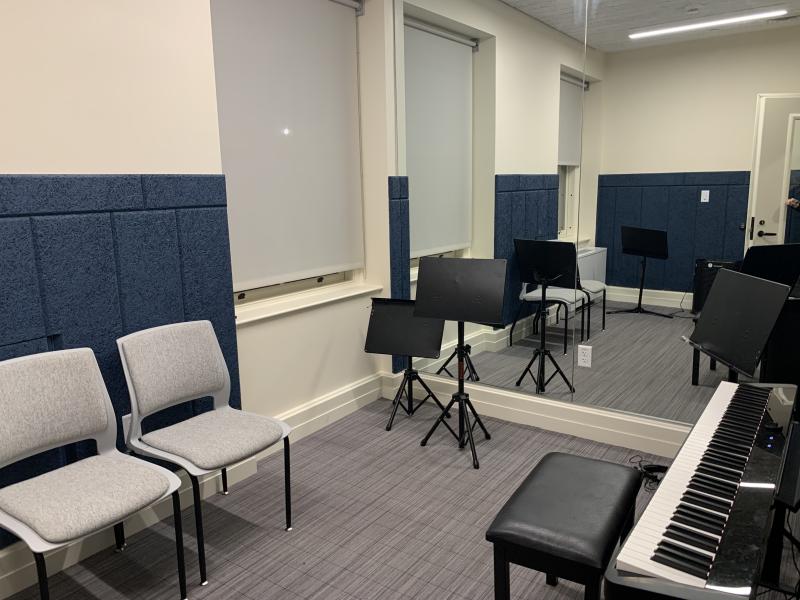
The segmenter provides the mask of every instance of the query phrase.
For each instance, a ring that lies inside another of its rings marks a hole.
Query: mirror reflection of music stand
[[[457,348],[458,370],[458,390],[421,442],[424,447],[437,428],[442,423],[456,439],[460,450],[469,445],[475,470],[480,468],[473,437],[473,430],[476,425],[480,427],[488,441],[491,437],[464,390],[465,370],[465,355],[464,328],[465,322],[496,325],[501,325],[505,286],[506,264],[505,259],[473,259],[424,257],[420,261],[417,285],[415,315],[425,317],[457,321],[458,333]],[[458,404],[459,421],[457,433],[444,419],[455,404]],[[470,419],[471,412],[474,424]]]
[[[739,373],[753,377],[767,341],[790,292],[789,286],[725,269],[720,269],[715,278],[693,332],[687,341],[696,349],[728,367],[730,371],[729,381],[737,381]]]
[[[544,241],[516,239],[515,243],[521,277],[523,281],[537,283],[541,289],[541,298],[539,302],[538,315],[540,331],[539,346],[535,349],[531,359],[515,384],[519,387],[528,373],[536,385],[536,393],[544,393],[547,385],[556,375],[560,375],[570,391],[574,393],[574,388],[564,372],[555,360],[546,345],[547,289],[551,284],[560,284],[564,288],[576,288],[576,250],[573,242]],[[545,358],[550,360],[556,370],[545,380]],[[532,367],[538,359],[537,375],[534,376]]]
[[[622,225],[621,230],[622,253],[641,257],[640,283],[637,306],[631,309],[621,309],[607,312],[610,314],[631,313],[640,314],[646,314],[668,318],[673,318],[672,315],[664,314],[643,308],[642,301],[646,270],[647,258],[668,259],[667,231],[663,231]]]
[[[430,398],[444,411],[444,407],[412,365],[412,357],[431,358],[439,358],[443,333],[444,319],[414,317],[414,300],[373,298],[365,348],[367,353],[405,356],[407,360],[407,364],[402,381],[393,400],[391,415],[385,430],[390,431],[399,406],[409,416],[413,415],[420,406]],[[422,386],[427,395],[415,405],[413,387],[415,382]],[[403,395],[407,401],[404,405]]]

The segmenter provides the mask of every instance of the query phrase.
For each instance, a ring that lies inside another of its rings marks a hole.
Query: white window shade
[[[354,9],[326,0],[211,0],[222,165],[227,184],[234,289],[238,291],[363,267],[363,258],[358,101],[356,17]]]
[[[416,257],[469,247],[471,243],[472,209],[472,47],[405,26],[406,159],[410,197],[409,201],[411,256]]]
[[[577,82],[568,81],[561,79],[560,84],[558,164],[566,166],[579,166],[581,154],[581,129],[583,85]]]

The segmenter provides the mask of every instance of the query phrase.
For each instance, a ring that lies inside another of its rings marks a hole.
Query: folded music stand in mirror
[[[458,390],[421,442],[424,447],[437,428],[442,422],[458,442],[459,449],[469,445],[475,470],[480,468],[473,437],[473,429],[475,425],[479,426],[488,441],[491,437],[464,390],[465,370],[465,357],[464,326],[465,322],[502,326],[502,313],[505,289],[506,259],[476,259],[423,257],[420,261],[417,285],[415,316],[457,321],[458,331],[457,349],[458,367]],[[459,420],[457,433],[445,420],[448,411],[458,404]],[[470,412],[475,423],[470,422]]]
[[[672,315],[664,314],[643,308],[642,302],[647,262],[647,258],[668,259],[668,251],[667,232],[665,231],[622,225],[621,230],[622,253],[641,257],[640,282],[637,306],[631,309],[621,309],[607,312],[610,314],[618,314],[623,313],[646,314],[668,318],[673,318]]]
[[[414,313],[415,304],[414,300],[373,298],[365,346],[366,353],[405,356],[407,363],[402,381],[393,400],[391,415],[386,427],[387,432],[391,430],[398,408],[402,407],[407,416],[413,415],[420,406],[430,398],[444,411],[444,407],[412,365],[412,357],[429,358],[439,358],[443,334],[444,319],[416,317]],[[427,395],[415,405],[413,388],[415,382],[421,386]],[[404,405],[403,395],[407,401]]]
[[[695,348],[728,367],[731,373],[730,380],[737,381],[737,372],[753,378],[769,337],[790,292],[789,286],[722,268],[715,278],[693,332],[687,341]]]

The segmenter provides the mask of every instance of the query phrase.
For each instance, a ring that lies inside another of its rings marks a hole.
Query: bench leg
[[[693,348],[692,363],[691,383],[693,386],[697,386],[699,381],[699,372],[700,354],[699,350]]]
[[[510,600],[510,572],[509,563],[503,551],[495,544],[494,551],[494,576],[495,600]]]
[[[585,587],[584,600],[600,600],[601,596],[602,576],[600,576],[592,581],[586,583]]]
[[[552,586],[556,586],[558,583],[558,577],[554,575],[547,573],[546,576],[546,584]]]

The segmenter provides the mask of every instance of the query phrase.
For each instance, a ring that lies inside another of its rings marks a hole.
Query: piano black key
[[[709,442],[708,447],[714,449],[718,451],[725,452],[739,458],[746,460],[749,456],[749,452],[743,452],[734,450],[730,448],[723,444],[717,442],[712,439]]]
[[[676,512],[687,516],[691,516],[695,518],[716,526],[722,531],[724,528],[726,518],[709,512],[703,509],[691,506],[681,502],[677,506]]]
[[[743,470],[731,467],[723,462],[711,457],[703,457],[699,464],[715,469],[719,469],[723,473],[739,478],[742,476]]]
[[[729,514],[730,509],[730,505],[706,496],[706,497],[691,491],[686,491],[682,497],[682,501],[724,514]]]
[[[703,522],[688,516],[681,514],[676,514],[671,517],[671,521],[674,523],[686,525],[714,535],[721,536],[721,531],[719,527],[709,525]]]
[[[716,458],[725,461],[733,466],[740,467],[743,469],[747,462],[743,459],[735,458],[730,455],[725,455],[727,454],[708,448],[704,455]]]
[[[674,543],[668,540],[663,540],[658,544],[657,548],[673,554],[687,561],[696,564],[702,568],[709,569],[714,559],[709,556]]]
[[[724,482],[718,479],[713,478],[701,473],[696,473],[692,476],[692,480],[710,487],[716,488],[725,493],[735,494],[738,488],[738,485],[734,483]]]
[[[667,528],[664,534],[665,536],[708,551],[714,553],[718,546],[718,541],[710,536],[689,529],[675,524],[670,524]]]
[[[721,473],[719,471],[699,464],[696,470],[699,473],[703,473],[732,484],[738,484],[739,478],[735,477],[732,475]]]
[[[744,465],[736,461],[734,461],[726,457],[721,457],[713,453],[707,453],[703,455],[702,461],[730,469],[740,474],[744,471]]]
[[[720,424],[715,433],[720,433],[738,439],[749,446],[754,438],[757,430],[757,428],[750,429],[746,428],[734,427],[728,424]]]
[[[706,580],[708,575],[708,571],[694,565],[694,564],[675,558],[664,552],[657,549],[651,560],[697,577]]]
[[[711,487],[705,484],[697,482],[691,482],[687,485],[688,489],[706,493],[725,500],[733,501],[735,497],[735,494],[728,491],[722,491],[717,488]]]
[[[725,444],[732,448],[740,450],[742,452],[749,453],[752,447],[752,444],[744,442],[732,436],[718,432],[711,437],[714,441]]]

